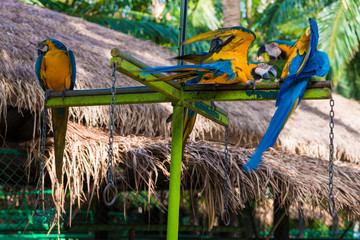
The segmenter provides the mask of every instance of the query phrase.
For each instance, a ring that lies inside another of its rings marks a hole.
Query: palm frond
[[[357,100],[360,100],[360,53],[358,52],[357,52],[353,59],[350,62],[345,68],[344,70],[339,73],[339,79],[341,76],[341,81],[338,82],[337,91],[340,94],[348,98],[353,98]]]
[[[292,21],[296,18],[302,23],[307,24],[307,17],[305,19],[304,16],[309,16],[311,12],[313,16],[318,11],[323,8],[330,1],[326,0],[318,1],[320,0],[280,0],[276,1],[267,7],[261,15],[257,25],[267,31],[267,40],[273,39],[279,37],[281,33],[279,33],[280,26],[288,22]]]
[[[322,10],[318,18],[319,32],[320,36],[319,43],[319,49],[327,52],[329,57],[334,76],[335,84],[336,82],[336,77],[340,69],[353,58],[359,47],[360,37],[360,19],[359,0],[345,0],[334,2],[330,5]]]
[[[192,23],[193,26],[198,27],[206,27],[210,29],[210,30],[214,30],[220,27],[220,22],[217,17],[216,14],[216,10],[212,0],[199,0],[193,12],[189,15],[189,19]]]

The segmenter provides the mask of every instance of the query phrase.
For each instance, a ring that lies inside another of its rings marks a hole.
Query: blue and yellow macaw
[[[45,92],[45,97],[48,98],[50,91],[62,91],[64,97],[67,90],[73,90],[74,88],[76,76],[76,64],[74,55],[72,51],[67,49],[64,44],[57,40],[53,39],[46,39],[38,44],[37,48],[38,50],[38,57],[35,66],[35,72],[41,86]],[[52,109],[52,119],[54,139],[56,174],[59,182],[62,183],[62,176],[63,158],[65,146],[65,140],[69,110],[69,107],[57,108]]]
[[[177,74],[157,79],[150,81],[163,81],[176,80],[181,79],[177,82],[195,81],[198,84],[232,84],[242,82],[252,86],[255,90],[255,80],[262,79],[270,79],[269,73],[276,77],[276,70],[273,66],[266,63],[252,63],[247,60],[248,49],[257,36],[251,30],[238,26],[240,27],[224,28],[200,34],[185,41],[184,44],[190,44],[199,41],[220,39],[225,41],[216,46],[213,51],[205,54],[189,55],[177,58],[192,63],[197,63],[194,65],[168,66],[143,69],[143,74],[148,74],[164,72],[177,72]]]
[[[188,138],[194,127],[196,121],[197,113],[185,107],[184,109],[183,122],[183,143],[182,152],[184,152],[185,145]],[[212,40],[210,47],[209,52],[200,53],[199,55],[204,55],[214,51],[222,42],[219,38]],[[187,61],[195,63],[199,63],[197,59],[198,59],[198,55],[194,55],[190,54],[190,55],[175,57],[175,59],[183,60],[187,59]],[[194,78],[193,80],[189,81],[190,82],[185,82],[185,84],[189,83],[190,84],[195,84],[197,83]],[[172,118],[172,113],[171,115],[168,119],[167,122],[171,120]]]
[[[281,41],[277,41],[261,47],[259,51],[266,51],[273,59],[286,58],[287,60],[281,75],[284,80],[277,97],[276,102],[277,109],[264,136],[259,145],[250,159],[243,167],[245,171],[249,172],[259,166],[263,154],[268,148],[273,146],[280,132],[294,111],[301,101],[305,92],[307,85],[311,79],[311,76],[318,76],[323,77],[329,72],[330,65],[327,53],[316,50],[319,36],[316,20],[309,18],[310,26],[298,41],[294,43]]]

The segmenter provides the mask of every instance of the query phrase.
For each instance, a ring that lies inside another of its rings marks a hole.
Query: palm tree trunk
[[[253,24],[252,15],[252,0],[246,0],[246,19],[248,24],[247,28],[251,29],[251,28]]]
[[[224,27],[240,26],[240,1],[238,0],[224,0],[222,1],[223,5],[224,25]]]

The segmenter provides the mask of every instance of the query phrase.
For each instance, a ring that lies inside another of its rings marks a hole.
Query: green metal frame
[[[212,105],[209,101],[246,101],[275,100],[280,88],[274,83],[257,83],[255,91],[251,90],[244,84],[239,84],[219,86],[209,85],[188,85],[184,87],[173,82],[146,82],[165,75],[157,74],[141,76],[140,70],[149,66],[118,49],[113,49],[111,53],[112,55],[111,64],[117,63],[117,70],[146,86],[116,88],[116,104],[129,104],[150,103],[173,102],[172,141],[168,213],[167,234],[167,239],[172,240],[178,240],[179,216],[180,190],[182,147],[183,117],[183,108],[187,107],[196,112],[222,125],[228,125],[229,122],[226,111],[216,106]],[[52,92],[46,105],[51,108],[64,107],[110,105],[112,95],[110,89],[93,89],[89,90],[80,90],[68,91],[64,100],[60,92]],[[304,99],[329,99],[331,95],[331,81],[317,81],[305,92]]]
[[[141,69],[150,67],[149,66],[135,58],[117,49],[111,51],[112,58],[111,65],[116,64],[118,71],[146,86],[117,88],[115,97],[116,99],[116,104],[128,104],[151,103],[171,102],[173,106],[172,139],[168,212],[167,235],[168,240],[178,240],[179,220],[180,186],[181,174],[182,145],[183,123],[183,109],[186,107],[222,125],[226,126],[229,122],[226,111],[210,103],[209,101],[246,101],[275,100],[280,88],[274,83],[257,83],[254,91],[250,89],[244,84],[239,84],[219,86],[209,85],[192,85],[182,86],[173,82],[148,82],[165,75],[159,73],[142,76]],[[63,99],[60,92],[52,92],[49,99],[46,104],[49,108],[84,106],[110,105],[112,96],[110,89],[94,89],[90,90],[82,90],[68,91],[65,98]],[[304,99],[330,99],[331,93],[331,81],[319,81],[313,83],[311,87],[305,91]],[[182,13],[180,29],[184,29],[185,21],[183,17],[186,6],[186,0],[182,0]],[[180,34],[183,38],[185,34]],[[183,52],[183,48],[178,50]],[[183,42],[179,40],[180,45]]]

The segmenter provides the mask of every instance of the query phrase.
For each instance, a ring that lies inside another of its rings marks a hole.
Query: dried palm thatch
[[[33,70],[36,57],[35,47],[39,41],[49,37],[55,38],[63,42],[75,53],[78,71],[76,89],[110,87],[110,49],[116,47],[154,66],[172,64],[165,60],[174,55],[165,49],[154,45],[82,20],[12,0],[3,0],[0,6],[0,106],[0,121],[6,118],[8,106],[18,107],[19,111],[26,109],[36,114],[43,108],[43,93],[38,84]],[[253,151],[239,147],[231,149],[231,169],[229,181],[230,205],[232,209],[242,208],[247,199],[265,199],[265,188],[270,186],[274,194],[281,194],[282,199],[299,199],[326,209],[327,195],[327,162],[315,158],[296,155],[290,155],[274,150],[267,152],[258,172],[247,175],[240,168]],[[116,176],[125,184],[131,183],[129,176],[133,177],[135,185],[123,185],[141,190],[145,185],[150,192],[154,191],[159,177],[167,179],[169,175],[169,142],[162,137],[169,136],[169,126],[164,123],[171,110],[170,104],[153,104],[149,105],[129,105],[116,107],[116,134],[114,147]],[[107,133],[103,129],[108,127],[109,107],[82,107],[71,109],[67,138],[64,171],[68,181],[64,189],[70,189],[71,199],[70,204],[92,199],[105,179],[107,168]],[[206,200],[210,225],[212,225],[217,207],[223,207],[223,157],[222,148],[208,142],[189,143],[186,158],[183,163],[183,184],[200,189]],[[280,137],[278,143],[284,150],[323,158],[327,158],[327,111],[326,102],[316,101],[304,101],[289,122]],[[264,133],[274,111],[273,102],[238,102],[219,104],[230,112],[231,142],[241,146],[254,147]],[[358,162],[359,150],[356,144],[359,134],[358,112],[352,110],[360,108],[357,103],[335,95],[336,109],[335,129],[336,143],[336,159]],[[338,163],[335,169],[336,200],[338,208],[347,210],[355,215],[359,215],[360,186],[356,180],[359,176],[360,169],[348,163]],[[199,118],[192,138],[203,140],[222,140],[223,129],[204,118]],[[54,181],[54,159],[52,147],[48,147],[49,158],[47,160],[48,173]],[[137,85],[130,79],[121,75],[117,86]],[[39,156],[37,139],[27,144],[28,150]],[[63,196],[57,196],[58,206],[64,206]],[[345,111],[350,108],[354,115],[348,116]],[[143,137],[124,137],[130,134],[141,135]],[[90,192],[83,192],[85,183]]]
[[[313,220],[319,220],[327,226],[331,226],[333,223],[333,219],[329,212],[319,207],[308,204],[301,204],[301,200],[297,202],[293,202],[288,210],[288,212],[290,219],[300,219],[300,215],[302,214],[302,218],[306,221]],[[274,212],[274,203],[273,199],[267,199],[264,201],[259,201],[255,209],[255,216],[258,221],[258,230],[266,232],[266,225],[270,226],[273,224]],[[344,226],[344,223],[340,217],[338,223],[337,223],[340,227]]]
[[[0,9],[0,96],[2,100],[0,104],[0,120],[6,116],[6,106],[15,106],[21,109],[29,109],[36,113],[42,109],[43,103],[43,92],[39,87],[33,70],[36,57],[36,44],[43,39],[50,37],[55,38],[63,42],[75,53],[78,71],[75,89],[98,88],[110,87],[110,50],[116,47],[153,66],[175,64],[166,60],[175,55],[167,50],[151,43],[136,39],[124,34],[72,17],[12,0],[3,0]],[[300,106],[295,112],[280,135],[277,145],[281,150],[326,159],[328,155],[328,101],[303,101]],[[261,139],[265,132],[275,110],[273,102],[224,102],[218,104],[230,112],[230,134],[232,143],[245,147],[255,147]],[[169,125],[164,123],[171,111],[170,104],[152,104],[150,105],[134,105],[118,106],[117,111],[117,131],[123,135],[134,134],[152,137],[163,136],[169,136]],[[346,99],[334,93],[335,105],[335,159],[359,163],[360,155],[359,141],[360,137],[360,105],[355,101]],[[109,107],[82,107],[71,109],[70,115],[72,120],[87,126],[108,127]],[[224,131],[221,127],[199,116],[191,139],[208,140],[223,140]],[[127,86],[138,84],[122,74],[116,86]]]
[[[283,151],[327,159],[329,153],[328,149],[329,139],[329,123],[330,119],[329,114],[330,108],[328,100],[304,100],[299,106],[289,120],[279,136],[276,147]],[[233,107],[229,111],[229,115],[231,134],[231,142],[240,146],[249,147],[256,147],[259,142],[266,131],[275,110],[274,102],[247,102],[229,103]],[[360,121],[356,120],[360,118],[360,105],[357,101],[347,99],[337,94],[333,94],[335,105],[334,109],[335,113],[335,126],[334,130],[335,138],[335,160],[352,162],[360,164]],[[220,129],[217,133],[205,138],[217,140]],[[227,102],[218,103],[220,107],[226,108]]]
[[[6,117],[7,106],[14,106],[20,109],[29,109],[36,113],[42,110],[44,100],[43,91],[40,87],[34,72],[34,66],[37,56],[36,47],[39,42],[50,37],[61,41],[74,52],[77,64],[77,77],[75,89],[104,88],[111,87],[110,50],[116,46],[144,61],[157,65],[171,64],[165,60],[170,56],[169,51],[154,44],[136,39],[124,34],[107,29],[80,19],[22,3],[15,0],[4,0],[0,6],[0,57],[0,96],[2,100],[0,104],[0,120]],[[164,123],[170,113],[169,108],[163,104],[154,104],[149,106],[143,105],[135,105],[119,106],[116,111],[117,117],[117,130],[122,134],[140,134],[151,136],[168,135],[169,126]],[[70,116],[73,121],[85,124],[87,126],[108,126],[109,107],[83,107],[81,108],[72,108]],[[123,76],[118,78],[117,87],[136,85],[136,82],[127,77]]]
[[[272,150],[264,154],[264,162],[257,172],[253,172],[249,175],[242,171],[241,167],[251,154],[251,150],[239,147],[232,147],[230,151],[229,167],[230,167],[228,184],[229,188],[229,203],[231,209],[236,210],[243,208],[247,200],[264,200],[278,193],[284,203],[286,199],[291,201],[300,200],[327,211],[328,187],[328,162],[320,159],[290,154]],[[82,201],[88,201],[93,197],[92,193],[99,194],[99,187],[106,177],[107,169],[107,156],[108,140],[106,132],[99,129],[90,129],[78,124],[71,123],[68,128],[72,134],[68,134],[64,168],[68,179],[66,188],[71,190],[70,194],[71,202],[75,202],[80,205]],[[123,190],[132,189],[138,191],[146,188],[151,193],[155,192],[158,181],[167,182],[170,175],[170,144],[168,140],[133,136],[124,137],[116,135],[114,141],[114,173]],[[212,226],[218,209],[222,210],[223,206],[224,166],[224,158],[223,147],[213,143],[204,141],[189,144],[182,165],[182,186],[199,190],[204,199],[209,219],[209,225]],[[334,169],[334,178],[336,206],[352,216],[360,216],[360,184],[357,180],[360,176],[360,168],[349,163],[342,163],[342,166],[336,165]],[[46,165],[53,179],[55,175],[53,150],[49,146],[48,150],[50,156]],[[87,184],[88,192],[83,192],[83,184]]]

